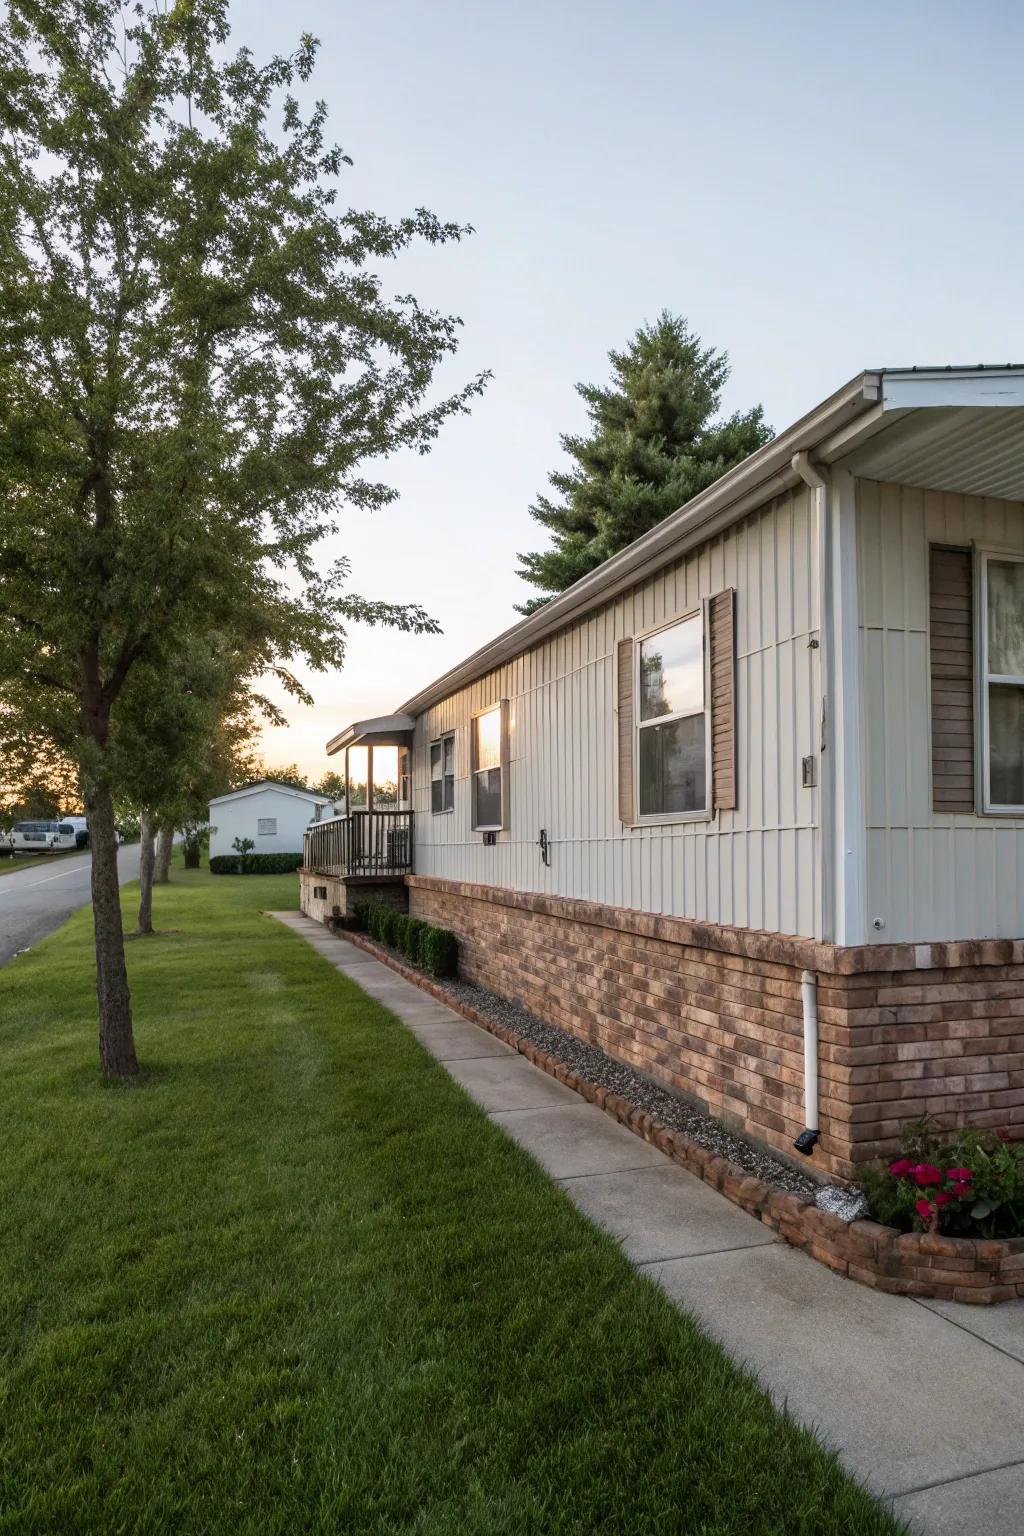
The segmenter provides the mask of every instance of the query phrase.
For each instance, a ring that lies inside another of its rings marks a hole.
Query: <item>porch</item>
[[[344,786],[341,814],[309,826],[304,837],[304,870],[317,874],[347,881],[387,881],[413,871],[413,814],[411,804],[410,763],[414,719],[400,714],[355,722],[328,743],[328,755],[342,757]]]

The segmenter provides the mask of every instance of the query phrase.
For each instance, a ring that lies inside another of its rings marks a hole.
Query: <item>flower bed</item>
[[[534,1064],[600,1108],[775,1231],[785,1240],[841,1275],[889,1293],[984,1304],[1024,1297],[1024,1237],[996,1239],[944,1236],[933,1231],[908,1232],[871,1220],[846,1221],[817,1208],[811,1195],[780,1190],[659,1121],[656,1116],[603,1087],[587,1081],[552,1054],[477,1009],[443,983],[431,979],[361,933],[348,932],[343,936],[458,1012],[512,1046]]]

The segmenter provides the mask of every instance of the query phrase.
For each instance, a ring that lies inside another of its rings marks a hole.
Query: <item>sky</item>
[[[516,576],[517,553],[544,544],[528,507],[563,460],[558,438],[586,424],[575,383],[607,379],[607,355],[665,307],[688,318],[692,330],[731,358],[725,412],[761,403],[779,431],[866,366],[1024,361],[1024,180],[1020,168],[1024,107],[1018,68],[1024,52],[1024,6],[996,1],[900,0],[846,7],[794,3],[663,0],[370,0],[234,0],[233,40],[261,56],[291,49],[306,30],[322,42],[309,96],[327,100],[333,137],[354,159],[340,192],[343,202],[397,217],[420,205],[476,229],[461,246],[413,251],[385,271],[387,286],[463,318],[461,350],[437,377],[439,394],[490,368],[494,379],[470,416],[449,422],[430,456],[391,459],[374,471],[400,491],[400,501],[373,514],[343,509],[338,534],[322,543],[322,556],[349,555],[353,589],[366,596],[421,603],[443,628],[441,636],[417,637],[352,627],[344,671],[303,675],[315,705],[285,704],[290,726],[266,730],[262,751],[270,767],[296,762],[314,778],[333,767],[324,742],[352,720],[388,712],[511,623],[530,589]]]

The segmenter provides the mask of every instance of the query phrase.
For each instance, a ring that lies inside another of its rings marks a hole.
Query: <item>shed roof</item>
[[[293,785],[269,779],[265,779],[251,784],[242,786],[223,795],[211,798],[210,805],[220,804],[231,800],[254,796],[269,790],[285,793],[292,796],[324,805],[332,803],[330,797],[316,792],[298,788]]]

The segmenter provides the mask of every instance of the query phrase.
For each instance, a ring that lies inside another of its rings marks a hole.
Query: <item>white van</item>
[[[24,852],[43,852],[77,848],[76,827],[65,821],[36,820],[19,822],[12,828],[11,837],[15,853]]]

